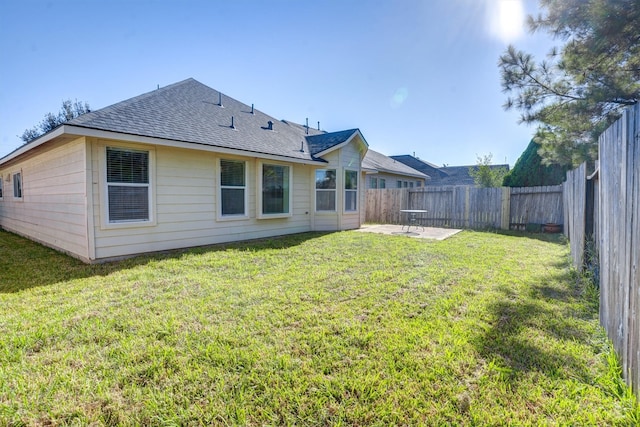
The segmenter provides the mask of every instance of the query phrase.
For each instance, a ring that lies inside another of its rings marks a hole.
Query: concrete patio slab
[[[419,238],[439,240],[445,240],[463,230],[459,229],[450,229],[431,227],[418,227],[412,226],[408,231],[406,226],[386,224],[367,224],[356,230],[362,232],[367,232],[392,235],[402,235],[410,237]]]

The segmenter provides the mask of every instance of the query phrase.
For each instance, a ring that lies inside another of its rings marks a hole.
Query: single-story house
[[[376,151],[369,149],[366,154],[362,163],[362,168],[366,174],[366,188],[370,189],[399,188],[406,188],[423,187],[426,181],[430,179],[429,176],[410,167],[405,164]]]
[[[477,165],[455,166],[445,166],[441,167],[409,155],[400,155],[396,156],[389,156],[393,159],[403,163],[412,168],[429,175],[432,178],[424,183],[428,186],[439,186],[452,185],[456,186],[475,185],[474,179],[469,173],[471,169],[477,169]],[[497,165],[490,165],[490,169],[502,169],[509,171],[509,164],[499,164]]]
[[[227,96],[193,79],[188,79],[74,118],[0,159],[0,227],[65,252],[86,262],[104,261],[143,253],[318,230],[334,231],[359,228],[364,219],[364,172],[361,165],[369,146],[359,129],[353,129],[329,133],[274,118]]]

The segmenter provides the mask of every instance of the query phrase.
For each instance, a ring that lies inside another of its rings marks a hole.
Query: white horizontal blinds
[[[149,198],[149,152],[108,147],[107,152],[107,174],[108,210],[109,222],[149,221],[150,217]]]
[[[15,173],[13,176],[13,188],[14,198],[22,198],[22,182],[21,173]]]
[[[245,215],[246,171],[245,173],[246,166],[244,161],[222,160],[221,158],[220,163],[221,211],[222,215]]]
[[[289,181],[290,171],[290,166],[274,165],[264,164],[262,168],[262,214],[276,214],[289,213],[289,197],[290,185]]]
[[[336,211],[336,169],[331,169],[329,170],[316,170],[316,211]]]
[[[353,211],[357,210],[357,197],[358,175],[357,171],[349,170],[345,170],[345,211]]]

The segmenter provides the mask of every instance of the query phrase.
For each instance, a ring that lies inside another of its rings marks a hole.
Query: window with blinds
[[[262,214],[286,214],[290,212],[289,206],[290,196],[290,167],[281,165],[262,164]]]
[[[330,169],[328,170],[316,170],[316,174],[315,178],[316,184],[316,211],[336,211],[336,169]]]
[[[108,201],[108,218],[110,223],[145,221],[150,221],[150,208],[149,151],[144,151],[107,147],[106,152],[106,170]]]
[[[246,163],[242,161],[228,160],[220,159],[220,192],[221,214],[224,216],[242,216],[246,215]]]
[[[345,211],[357,211],[357,199],[358,177],[358,172],[351,170],[345,170]]]

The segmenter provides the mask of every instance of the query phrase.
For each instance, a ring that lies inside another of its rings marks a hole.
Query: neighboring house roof
[[[432,179],[436,179],[447,176],[446,172],[442,171],[440,167],[436,165],[417,158],[413,156],[409,155],[397,155],[395,156],[390,156],[391,158],[400,162],[431,177]]]
[[[477,169],[477,165],[468,165],[464,166],[449,166],[441,168],[448,175],[440,179],[437,185],[475,185],[474,178],[469,173],[471,169]],[[501,164],[499,165],[490,165],[490,169],[497,169],[501,168],[509,170],[509,164]]]
[[[327,133],[286,121],[280,121],[262,112],[225,95],[189,77],[185,80],[82,115],[73,119],[43,136],[19,148],[0,160],[0,164],[63,133],[83,135],[83,129],[104,131],[143,137],[148,137],[271,155],[307,161],[322,161],[314,156],[321,152],[327,152],[358,134],[366,146],[366,142],[358,129],[331,133]],[[313,135],[320,135],[320,140],[315,139]]]
[[[436,165],[417,158],[410,155],[400,155],[396,156],[390,156],[391,158],[399,161],[413,168],[429,175],[432,179],[427,182],[428,185],[475,185],[474,179],[469,173],[470,168],[477,168],[477,165],[457,166],[451,166],[439,167]],[[509,164],[502,164],[500,165],[489,165],[493,169],[503,168],[509,170]]]
[[[429,176],[410,167],[401,162],[376,151],[369,149],[364,158],[362,164],[362,168],[368,171],[382,173],[380,172],[409,176],[427,180],[431,178]]]

